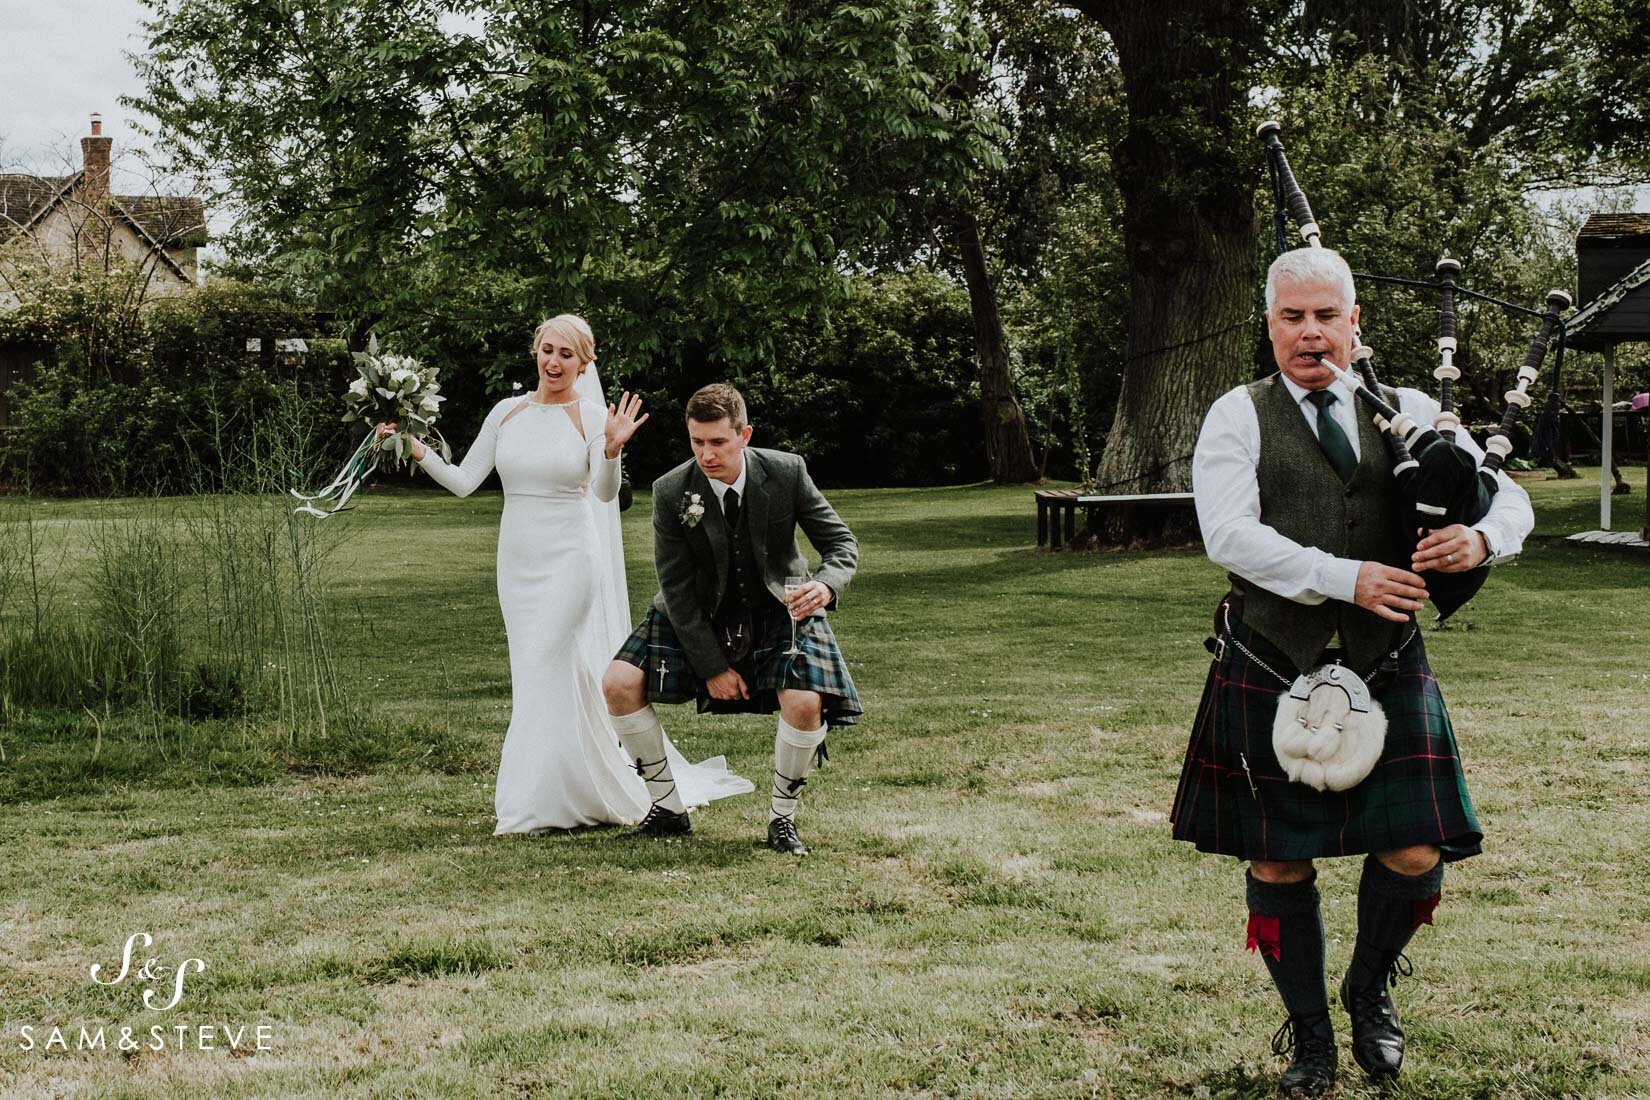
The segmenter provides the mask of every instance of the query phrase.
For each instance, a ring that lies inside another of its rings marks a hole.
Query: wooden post
[[[1602,391],[1601,471],[1600,530],[1611,531],[1611,500],[1614,484],[1611,472],[1613,463],[1612,435],[1613,431],[1613,379],[1615,363],[1615,345],[1606,346],[1603,353]]]

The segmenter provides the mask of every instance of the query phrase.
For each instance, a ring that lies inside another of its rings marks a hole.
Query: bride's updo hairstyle
[[[530,350],[534,357],[547,333],[573,348],[581,364],[581,370],[596,359],[596,348],[592,329],[582,317],[567,312],[542,322],[535,331]]]

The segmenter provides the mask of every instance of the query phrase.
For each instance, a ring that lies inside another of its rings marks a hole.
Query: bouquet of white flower
[[[436,446],[444,458],[451,458],[451,449],[434,426],[444,397],[440,395],[439,368],[421,366],[412,357],[378,356],[375,338],[366,353],[356,354],[356,366],[360,376],[351,383],[344,397],[347,408],[343,421],[364,423],[369,428],[366,436],[335,479],[318,493],[306,494],[291,489],[291,494],[303,503],[293,511],[325,518],[345,509],[348,500],[383,461],[396,469],[411,460],[413,440]],[[401,429],[380,439],[376,435],[377,424],[395,422]],[[323,512],[316,503],[330,503],[333,507]]]

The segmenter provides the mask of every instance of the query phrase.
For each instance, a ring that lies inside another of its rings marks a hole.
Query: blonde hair
[[[541,322],[534,332],[530,351],[535,357],[546,334],[551,334],[572,348],[583,366],[595,361],[596,355],[595,342],[591,326],[581,317],[567,312]]]

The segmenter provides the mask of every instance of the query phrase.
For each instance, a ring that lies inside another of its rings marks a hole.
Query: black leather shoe
[[[770,820],[767,836],[767,845],[773,850],[798,856],[808,855],[808,850],[798,836],[792,819],[788,817],[779,817]]]
[[[1372,1078],[1394,1077],[1401,1068],[1405,1046],[1404,1034],[1395,1005],[1390,996],[1386,981],[1378,981],[1375,985],[1353,988],[1350,972],[1343,980],[1340,990],[1340,998],[1351,1019],[1352,1033],[1352,1051],[1356,1061]]]
[[[1315,1017],[1290,1017],[1274,1036],[1271,1044],[1274,1054],[1282,1055],[1293,1049],[1294,1056],[1280,1079],[1280,1090],[1285,1096],[1312,1098],[1322,1096],[1334,1086],[1337,1069],[1337,1052],[1333,1032],[1326,1014]]]
[[[690,834],[692,829],[688,814],[670,811],[655,803],[637,827],[637,833],[655,838],[665,838]]]

